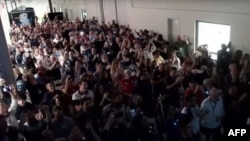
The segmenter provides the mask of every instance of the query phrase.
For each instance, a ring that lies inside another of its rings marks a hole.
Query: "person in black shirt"
[[[44,94],[44,97],[42,103],[47,105],[51,107],[53,107],[55,101],[54,100],[56,99],[54,99],[56,95],[60,95],[63,93],[59,90],[57,90],[56,91],[55,86],[53,82],[50,82],[46,84],[46,87],[48,91]]]
[[[69,56],[65,61],[64,66],[66,70],[66,75],[70,75],[70,76],[74,77],[75,73],[75,65],[76,59],[73,55],[73,52],[71,51],[69,51]]]
[[[152,89],[154,100],[156,100],[161,93],[162,95],[165,94],[165,85],[164,81],[166,74],[165,70],[165,66],[164,64],[160,64],[158,67],[158,69],[153,72],[151,82],[153,88]]]
[[[16,107],[15,114],[14,114],[17,120],[20,120],[24,115],[25,114],[30,111],[34,111],[35,108],[34,107],[31,103],[27,102],[26,101],[27,98],[25,94],[18,94],[17,97],[17,102],[18,106]]]
[[[98,55],[95,48],[92,48],[91,50],[91,54],[89,58],[89,69],[91,72],[95,72],[95,66],[98,61],[99,63],[100,58],[99,53]]]
[[[6,118],[5,116],[0,115],[0,140],[3,141],[17,141],[18,139],[18,134],[17,129],[10,127],[7,125]]]
[[[177,73],[177,68],[173,67],[170,72],[170,74],[171,75],[167,76],[166,81],[167,95],[169,102],[169,104],[175,107],[179,107],[180,105],[180,95],[178,91],[179,85],[180,87],[180,82],[183,81],[184,77],[180,76],[178,78]]]

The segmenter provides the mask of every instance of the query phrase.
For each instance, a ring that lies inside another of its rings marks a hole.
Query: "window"
[[[213,23],[203,22],[197,22],[197,46],[205,45],[206,44],[208,48],[208,51],[212,58],[212,59],[216,60],[217,58],[217,53],[219,49],[220,51],[222,43],[227,45],[230,41],[230,29],[231,29],[230,25],[217,24]]]
[[[86,10],[85,9],[81,9],[82,17],[82,19],[85,19],[87,16]]]

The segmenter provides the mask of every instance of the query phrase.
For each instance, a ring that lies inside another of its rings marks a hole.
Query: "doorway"
[[[176,42],[177,41],[177,37],[180,33],[180,29],[179,20],[175,19],[168,19],[168,41],[172,42]]]
[[[214,23],[204,22],[197,21],[196,25],[197,29],[197,34],[196,39],[197,43],[197,47],[204,45],[207,45],[207,48],[208,52],[213,60],[217,60],[217,53],[220,49],[221,51],[221,46],[222,44],[226,44],[227,45],[230,41],[230,33],[231,27],[230,25],[218,24]]]

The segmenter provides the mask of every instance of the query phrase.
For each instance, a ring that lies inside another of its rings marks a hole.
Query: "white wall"
[[[63,13],[64,11],[65,13],[65,8],[67,8],[68,14],[68,16],[70,20],[74,20],[76,17],[80,17],[78,18],[82,19],[82,16],[81,9],[86,9],[86,0],[53,0],[53,7],[55,7],[58,13],[61,7]]]
[[[91,18],[95,16],[97,19],[98,20],[100,21],[104,19],[101,18],[100,1],[101,0],[86,0],[86,6],[87,14],[87,18]]]
[[[250,30],[249,26],[250,20],[250,1],[246,0],[183,0],[117,0],[118,18],[118,22],[122,24],[128,24],[129,22],[131,28],[138,29],[142,29],[147,28],[162,33],[166,38],[168,34],[168,26],[167,19],[175,19],[179,21],[179,31],[178,31],[180,35],[188,35],[193,43],[195,38],[195,25],[196,21],[202,21],[225,24],[231,25],[231,40],[234,47],[238,49],[242,49],[245,51],[250,52],[249,44]],[[86,8],[89,15],[94,11],[96,11],[96,7],[98,5],[95,1],[90,0],[86,0],[87,5],[90,3],[95,6]],[[109,6],[111,7],[106,7],[104,13],[108,12],[113,11],[113,5]],[[108,19],[112,19],[109,14]],[[112,0],[103,0],[106,1],[114,1]],[[92,13],[96,15],[96,12]]]
[[[104,15],[105,23],[107,23],[113,20],[117,20],[116,17],[117,17],[116,13],[117,15],[116,10],[116,5],[115,0],[103,0],[103,5]]]

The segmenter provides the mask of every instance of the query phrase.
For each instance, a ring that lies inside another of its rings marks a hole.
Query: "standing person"
[[[205,135],[207,141],[209,141],[211,135],[213,140],[214,141],[220,141],[221,139],[221,128],[222,120],[224,116],[224,109],[223,100],[220,95],[220,90],[219,90],[214,87],[214,88],[211,89],[209,95],[206,99],[204,99],[201,105],[201,109],[203,113],[201,120],[201,129],[202,131]]]
[[[165,89],[165,84],[164,80],[166,75],[165,69],[165,65],[164,64],[160,64],[158,67],[158,69],[157,69],[153,72],[151,80],[153,95],[153,99],[156,100],[160,94],[163,94]]]

